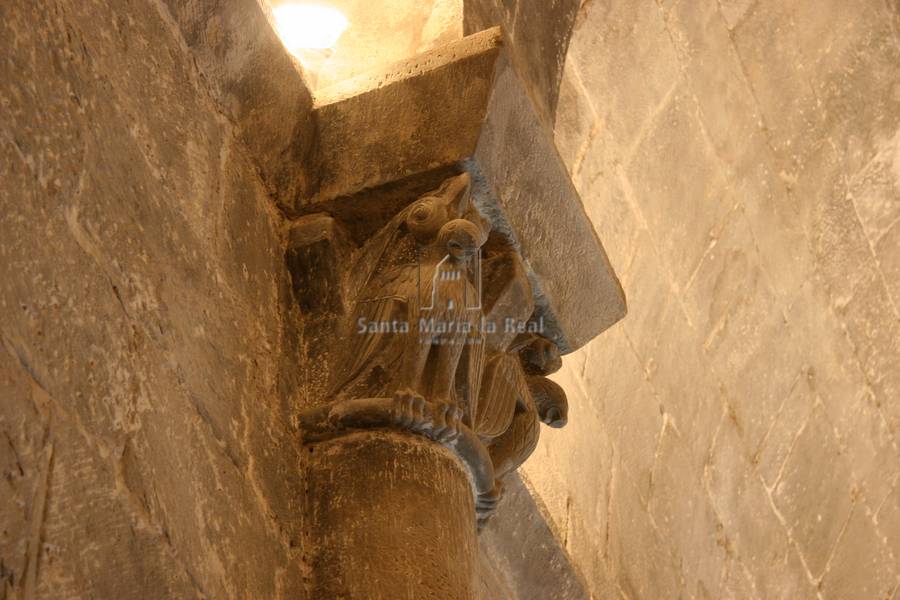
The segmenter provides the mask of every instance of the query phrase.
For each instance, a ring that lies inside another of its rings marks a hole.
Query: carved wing
[[[353,267],[350,271],[348,279],[348,287],[352,298],[357,301],[372,288],[374,281],[378,276],[379,269],[383,268],[386,262],[390,263],[389,256],[398,246],[403,236],[402,226],[411,208],[407,207],[394,216],[391,220],[362,246],[354,258]]]
[[[540,431],[540,424],[536,413],[529,403],[528,407],[519,409],[515,414],[511,424],[505,433],[492,442],[489,449],[496,476],[499,478],[506,474],[515,470],[531,455],[538,443]]]
[[[504,433],[509,427],[517,406],[526,406],[529,392],[524,375],[517,359],[508,353],[494,355],[485,365],[481,388],[475,413],[473,417],[473,426],[476,433],[484,439],[494,438]]]
[[[353,321],[348,332],[348,352],[336,367],[335,383],[330,390],[331,395],[337,394],[361,378],[366,378],[372,369],[381,366],[388,378],[398,367],[389,368],[394,362],[401,361],[406,335],[393,329],[388,329],[388,325],[395,323],[399,326],[405,322],[413,330],[415,324],[410,322],[409,299],[415,289],[417,273],[415,265],[405,265],[387,270],[378,277],[377,286],[357,302],[352,313]],[[368,331],[369,326],[386,330]]]
[[[480,333],[469,338],[463,350],[456,376],[456,383],[455,390],[457,402],[464,412],[464,422],[471,428],[474,422],[474,418],[477,413],[479,404],[479,396],[484,368],[485,338]]]

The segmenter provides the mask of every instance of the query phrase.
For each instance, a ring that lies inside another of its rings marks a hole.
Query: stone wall
[[[900,598],[900,310],[900,5],[890,0],[585,0],[573,34],[563,78],[556,123],[557,142],[626,291],[630,308],[627,319],[568,359],[559,380],[570,393],[569,427],[544,433],[543,442],[523,471],[597,598]]]
[[[207,80],[200,75],[175,20],[160,1],[106,3],[10,0],[0,9],[0,133],[0,473],[0,598],[302,598],[304,569],[297,520],[297,450],[290,442],[287,410],[276,401],[282,345],[279,308],[285,286],[282,221],[234,130],[215,102]]]
[[[580,0],[464,0],[464,30],[467,35],[498,25],[502,27],[511,48],[511,57],[541,120],[551,127],[557,106],[563,68],[572,29],[578,15]]]

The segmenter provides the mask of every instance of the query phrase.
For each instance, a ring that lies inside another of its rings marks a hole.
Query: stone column
[[[311,546],[314,550],[311,598],[329,598],[403,600],[468,600],[475,597],[477,554],[474,499],[467,470],[456,455],[436,442],[412,433],[374,431],[353,433],[309,446],[307,512]]]

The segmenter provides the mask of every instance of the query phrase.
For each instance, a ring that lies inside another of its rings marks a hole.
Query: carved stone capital
[[[437,187],[414,197],[376,231],[352,238],[353,223],[343,223],[325,214],[313,214],[298,220],[291,232],[287,260],[292,272],[295,303],[306,319],[316,324],[310,341],[326,359],[326,384],[299,417],[304,442],[313,444],[365,431],[396,431],[421,436],[451,451],[468,471],[479,524],[489,517],[499,498],[502,477],[522,464],[537,445],[541,423],[556,427],[566,424],[567,406],[564,391],[545,377],[561,367],[557,344],[547,337],[524,259],[502,230],[496,232],[472,201],[471,178],[465,173],[446,178]]]

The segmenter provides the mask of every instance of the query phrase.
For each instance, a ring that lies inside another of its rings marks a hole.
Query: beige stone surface
[[[292,213],[299,197],[310,194],[314,181],[310,157],[315,143],[315,125],[312,116],[313,99],[308,80],[303,77],[301,66],[285,50],[267,17],[265,0],[159,0],[167,8],[164,18],[182,33],[168,44],[176,54],[188,51],[216,102],[217,110],[225,114],[234,125],[234,132],[246,147],[267,191],[284,211]]]
[[[304,64],[308,79],[317,91],[368,71],[405,59],[463,37],[463,0],[380,0],[376,2],[369,0],[329,0],[318,4],[338,10],[348,21],[347,27],[333,47],[324,52],[300,52],[298,57]],[[297,4],[297,0],[261,0],[275,9],[283,5]]]
[[[284,407],[277,403],[278,361],[283,349],[278,300],[287,283],[280,218],[234,126],[222,115],[166,7],[156,2],[124,3],[24,1],[4,2],[0,22],[0,181],[0,500],[0,598],[303,598],[302,551],[297,523],[297,457]]]
[[[884,0],[664,0],[641,2],[586,0],[580,7],[565,67],[532,36],[531,81],[548,83],[545,107],[552,106],[556,73],[560,75],[555,141],[629,298],[631,316],[571,356],[556,378],[570,394],[569,426],[548,431],[522,474],[557,539],[550,544],[536,512],[497,514],[522,528],[486,533],[479,584],[486,598],[529,597],[543,581],[518,591],[510,572],[534,574],[545,562],[577,598],[582,579],[596,598],[900,598],[900,70],[900,7]],[[256,1],[103,3],[11,0],[0,8],[0,178],[0,598],[304,598],[310,573],[303,527],[293,400],[307,392],[311,369],[296,369],[297,357],[310,350],[280,312],[292,284],[284,267],[285,221],[309,181],[299,167],[310,148],[310,95],[261,19]],[[501,3],[508,23],[533,23],[539,4]],[[537,217],[528,223],[533,238],[555,249]],[[580,259],[557,250],[559,265]]]
[[[315,195],[303,199],[304,203],[311,205],[343,196],[351,196],[366,188],[376,187],[435,168],[453,165],[472,154],[478,141],[491,92],[497,58],[501,50],[496,30],[458,40],[452,44],[359,76],[319,92],[315,114],[318,125],[318,151],[314,162],[318,184]]]
[[[455,454],[419,435],[391,432],[361,432],[306,446],[310,455],[304,471],[304,484],[307,496],[303,512],[305,539],[309,540],[308,559],[312,571],[310,598],[342,598],[366,600],[471,600],[476,597],[478,580],[478,548],[474,500],[468,473]]]
[[[539,117],[548,125],[552,124],[556,110],[565,59],[573,26],[580,16],[582,0],[463,0],[464,30],[467,35],[495,26],[501,26],[510,44],[512,59],[522,75],[527,90],[535,105]]]
[[[893,598],[900,592],[900,522],[897,505],[900,464],[900,271],[900,10],[895,2],[795,0],[661,0],[654,2],[585,1],[569,48],[556,116],[556,141],[629,299],[629,317],[567,360],[557,379],[570,393],[569,427],[547,433],[523,472],[546,506],[556,532],[597,598]]]
[[[589,596],[582,577],[573,567],[567,554],[545,521],[542,510],[518,475],[514,474],[504,480],[504,494],[496,512],[479,536],[483,575],[482,600],[503,600],[507,598],[521,600],[587,600]]]

